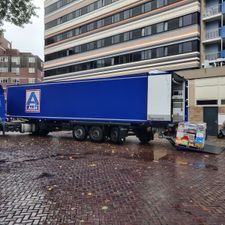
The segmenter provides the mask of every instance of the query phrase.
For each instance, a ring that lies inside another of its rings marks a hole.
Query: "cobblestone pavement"
[[[59,133],[44,138],[15,134],[0,138],[1,143],[0,148],[0,225],[48,225],[144,225],[220,225],[225,224],[225,153],[216,156],[198,153],[178,152],[165,141],[156,140],[148,145],[141,145],[134,139],[128,139],[127,143],[121,146],[112,145],[108,143],[98,144],[87,142],[80,143],[73,141],[70,133]],[[219,142],[215,138],[208,141],[223,146],[225,143],[225,139]]]

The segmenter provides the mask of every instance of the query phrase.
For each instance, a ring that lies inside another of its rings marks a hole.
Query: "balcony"
[[[206,31],[205,40],[215,39],[220,38],[221,29],[213,29],[215,30]]]
[[[216,53],[211,53],[206,55],[205,59],[209,61],[214,61],[220,58],[221,58],[221,52],[214,52]]]
[[[220,5],[216,5],[211,7],[207,7],[203,16],[203,20],[213,18],[219,16],[221,16],[221,10],[222,6],[219,4]]]
[[[205,38],[202,42],[205,44],[210,43],[210,44],[213,43],[219,43],[221,40],[221,36],[222,30],[221,28],[217,28],[217,29],[206,31],[205,32]]]

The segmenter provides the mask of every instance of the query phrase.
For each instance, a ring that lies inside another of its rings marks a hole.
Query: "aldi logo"
[[[28,112],[35,113],[39,113],[40,111],[40,104],[41,90],[37,89],[35,90],[26,90],[26,107],[25,111]]]

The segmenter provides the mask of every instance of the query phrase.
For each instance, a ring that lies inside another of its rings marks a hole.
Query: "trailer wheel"
[[[103,141],[105,136],[104,135],[104,131],[102,127],[96,126],[94,126],[90,128],[89,133],[89,134],[91,141],[96,142],[101,142]]]
[[[142,144],[146,144],[150,142],[150,141],[154,139],[154,136],[152,131],[146,131],[148,130],[144,131],[146,130],[142,130],[138,131],[136,136],[137,136],[139,140]]]
[[[73,138],[78,141],[84,141],[87,137],[87,133],[85,128],[83,127],[85,126],[76,126],[75,128],[74,126],[73,133]]]
[[[117,144],[123,144],[125,141],[125,137],[120,134],[121,133],[119,127],[113,127],[110,132],[110,139],[112,143]]]

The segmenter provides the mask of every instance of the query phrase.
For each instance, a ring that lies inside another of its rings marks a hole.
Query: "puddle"
[[[8,161],[5,160],[0,160],[0,164],[4,164]]]
[[[218,167],[212,164],[208,164],[207,162],[207,164],[203,161],[205,160],[198,160],[193,163],[193,167],[196,169],[207,169],[211,170],[218,171]]]
[[[43,173],[39,175],[36,179],[49,178],[51,178],[55,176],[54,174],[50,174],[50,173],[43,172]]]
[[[166,160],[170,157],[167,156],[169,156],[167,151],[165,150],[142,150],[138,151],[138,152],[131,155],[131,158],[136,159],[138,159],[146,161],[153,161]]]
[[[193,167],[196,169],[204,169],[206,166],[204,162],[205,161],[199,160],[198,160],[193,163]]]

